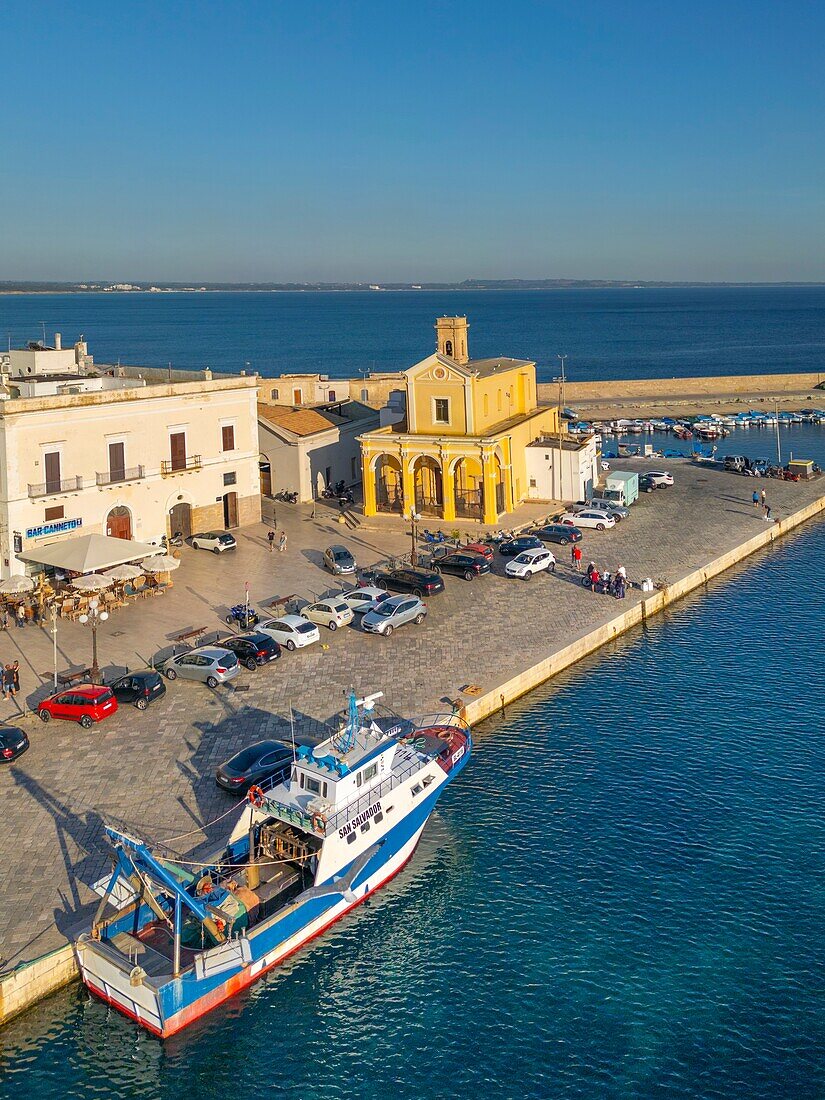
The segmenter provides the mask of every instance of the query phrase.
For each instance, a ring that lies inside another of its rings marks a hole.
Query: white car
[[[652,471],[645,474],[656,487],[669,487],[674,485],[674,480],[673,476],[670,472],[662,471]]]
[[[507,576],[517,577],[527,580],[535,573],[546,570],[555,565],[555,558],[551,551],[545,548],[524,550],[506,563],[505,572]]]
[[[212,551],[214,553],[220,553],[230,550],[236,549],[237,545],[235,538],[229,532],[201,532],[192,536],[191,543],[192,548],[198,550],[203,549]]]
[[[320,641],[320,633],[318,627],[299,615],[289,614],[276,619],[270,619],[259,623],[255,629],[270,636],[281,645],[292,651],[298,648],[302,648]]]
[[[390,593],[377,587],[371,586],[350,589],[335,599],[345,604],[356,614],[362,614],[374,609],[377,605],[390,597]]]
[[[338,627],[347,625],[353,621],[354,615],[353,609],[337,598],[318,601],[307,605],[301,609],[300,616],[313,623],[326,626],[331,631],[335,631]]]
[[[594,528],[601,531],[616,526],[616,519],[605,511],[594,509],[586,509],[582,511],[566,513],[562,516],[560,522],[569,524],[579,527],[585,527]]]

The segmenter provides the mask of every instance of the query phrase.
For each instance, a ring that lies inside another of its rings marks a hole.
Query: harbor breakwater
[[[649,594],[616,616],[491,689],[466,705],[467,719],[474,725],[498,713],[509,704],[661,611],[801,525],[825,513],[825,496],[820,496],[800,509],[766,527],[730,550]],[[78,974],[71,944],[31,961],[0,978],[0,1025],[77,978]]]

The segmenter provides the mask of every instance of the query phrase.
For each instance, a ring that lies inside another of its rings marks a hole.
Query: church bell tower
[[[436,326],[437,336],[437,352],[461,364],[465,364],[469,361],[468,348],[468,324],[466,316],[445,317],[437,318]]]

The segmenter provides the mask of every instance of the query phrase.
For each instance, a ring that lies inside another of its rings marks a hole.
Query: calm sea
[[[825,556],[825,524],[811,524],[509,709],[506,718],[478,728],[475,760],[444,796],[409,867],[385,890],[248,993],[165,1045],[73,986],[35,1008],[0,1034],[0,1096],[222,1100],[228,1096],[282,1096],[305,1100],[402,1097],[689,1098],[813,1100],[825,1096],[825,966],[821,940],[825,922],[825,728],[821,708],[822,609],[821,566]],[[825,430],[799,426],[785,435],[795,452],[825,461]],[[736,452],[769,453],[763,432],[736,437]]]
[[[763,288],[636,289],[452,292],[105,294],[0,296],[0,340],[17,345],[35,338],[61,331],[65,346],[84,334],[97,361],[183,368],[250,369],[269,377],[284,372],[320,372],[336,377],[357,377],[360,371],[405,369],[434,349],[434,319],[439,314],[466,314],[470,321],[470,349],[474,357],[508,355],[536,360],[541,381],[558,373],[557,354],[568,354],[566,368],[573,380],[781,372],[825,372],[825,287]]]

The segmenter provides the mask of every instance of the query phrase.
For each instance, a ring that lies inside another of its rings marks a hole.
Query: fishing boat
[[[222,847],[193,863],[162,845],[152,845],[120,827],[104,826],[113,853],[114,869],[95,886],[102,898],[90,930],[80,936],[75,947],[83,980],[93,993],[161,1038],[172,1036],[254,982],[389,881],[409,860],[445,786],[464,768],[471,754],[471,732],[466,722],[453,712],[406,720],[378,706],[379,693],[358,701],[354,695],[335,735],[314,746],[298,746],[287,775],[270,786],[252,786]]]

